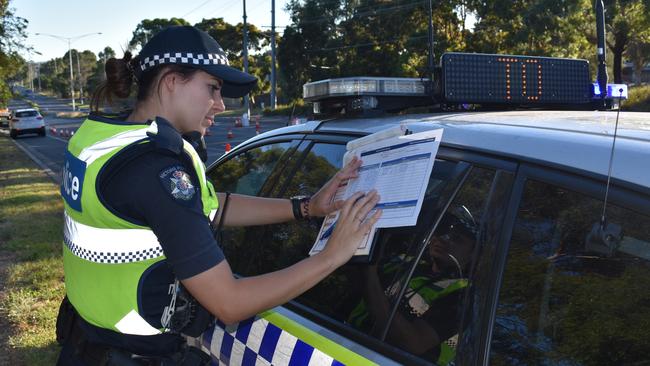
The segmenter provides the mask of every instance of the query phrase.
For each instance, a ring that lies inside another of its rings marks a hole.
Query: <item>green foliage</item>
[[[162,30],[170,26],[181,25],[190,25],[187,21],[181,18],[172,18],[170,19],[160,18],[154,19],[145,19],[139,23],[133,33],[132,39],[129,41],[128,50],[134,50],[145,45],[153,36]]]
[[[264,116],[301,116],[308,115],[312,114],[312,110],[313,108],[311,104],[306,104],[302,99],[298,99],[293,102],[288,104],[281,104],[277,105],[275,111],[269,108],[265,108],[263,112]]]
[[[21,79],[26,75],[25,68],[25,60],[17,54],[19,50],[28,50],[29,48],[24,45],[24,40],[26,36],[25,30],[27,26],[27,20],[14,15],[13,10],[9,8],[10,0],[0,0],[0,107],[5,107],[12,94],[8,83]]]
[[[605,15],[605,20],[607,27],[607,45],[613,55],[613,76],[616,83],[622,83],[622,67],[623,55],[628,55],[637,62],[642,61],[638,58],[648,59],[647,55],[640,55],[636,54],[637,49],[629,50],[630,45],[634,44],[633,48],[639,46],[639,44],[648,43],[648,28],[650,28],[650,3],[646,0],[604,0],[606,10]]]
[[[226,22],[221,18],[213,18],[209,19],[204,19],[194,26],[204,31],[216,39],[228,56],[230,65],[239,69],[244,69],[243,62],[243,43],[242,39],[243,29],[243,23],[239,23],[235,25]],[[251,96],[253,99],[257,96],[270,90],[270,83],[267,77],[270,73],[271,56],[267,54],[258,52],[269,43],[268,39],[270,35],[262,31],[253,24],[247,24],[248,44],[248,50],[257,51],[257,54],[248,54],[249,73],[256,76],[259,81],[256,89],[251,92]]]
[[[639,86],[630,88],[628,95],[629,96],[628,100],[623,102],[622,106],[622,110],[629,111],[646,112],[650,112],[650,84],[645,86]]]

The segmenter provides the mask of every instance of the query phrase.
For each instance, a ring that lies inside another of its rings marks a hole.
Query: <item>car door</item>
[[[509,197],[515,165],[441,146],[425,196],[425,204],[415,227],[384,229],[377,236],[375,254],[367,261],[353,261],[337,270],[316,286],[284,306],[271,310],[237,326],[228,328],[218,324],[203,337],[199,344],[216,359],[229,360],[231,364],[245,363],[244,358],[262,363],[287,364],[298,361],[293,354],[307,348],[309,356],[297,364],[327,364],[336,361],[348,364],[432,364],[439,361],[430,351],[439,344],[430,344],[421,353],[409,346],[407,337],[396,337],[391,329],[401,316],[405,300],[409,292],[395,291],[422,277],[415,267],[423,267],[436,225],[451,207],[464,207],[476,216],[476,235],[481,244],[473,251],[467,274],[470,285],[458,292],[460,300],[451,310],[455,320],[445,327],[455,330],[451,336],[460,349],[473,352],[479,342],[481,310],[472,305],[484,301],[486,281],[482,278],[487,266],[478,259],[490,255],[493,250],[503,216],[503,208]],[[283,268],[306,257],[321,224],[320,220],[254,227],[254,235],[225,238],[222,245],[234,272],[247,277]],[[274,197],[288,197],[299,194],[312,194],[340,168],[348,136],[317,134],[300,141],[290,159],[282,162],[282,172],[273,185],[263,184],[262,194]],[[249,348],[250,335],[238,337],[239,333],[250,333],[256,326],[259,339],[267,336],[258,329],[268,329],[285,337],[288,341],[270,348],[254,341]],[[369,311],[381,296],[391,310],[392,316]],[[366,291],[374,270],[380,289],[379,297]],[[457,364],[472,364],[473,358],[465,355]],[[217,178],[216,170],[212,170],[211,177]],[[387,269],[379,274],[378,268]],[[294,327],[301,323],[305,328]],[[453,356],[447,363],[455,362]]]
[[[227,327],[219,321],[200,337],[189,341],[211,355],[214,361],[234,365],[264,364],[285,365],[335,365],[339,364],[370,365],[388,365],[396,363],[283,307],[277,307],[238,324]],[[339,169],[345,145],[338,143],[320,147],[309,141],[301,141],[297,136],[292,139],[285,137],[265,140],[235,151],[219,161],[209,169],[208,175],[217,190],[267,197],[277,197],[279,192],[285,192],[290,180],[297,175],[308,183],[301,188],[314,194],[313,188],[321,185]],[[251,276],[283,268],[306,256],[309,248],[302,250],[300,245],[310,244],[302,239],[302,233],[310,233],[319,226],[315,223],[297,223],[307,225],[296,230],[296,234],[291,235],[291,230],[276,230],[270,226],[225,229],[221,246],[235,273],[242,276]]]
[[[650,361],[650,266],[650,195],[648,189],[624,184],[612,186],[606,208],[604,204],[604,180],[526,164],[518,176],[516,186],[521,198],[515,205],[516,209],[506,225],[510,234],[494,261],[497,267],[499,292],[491,307],[495,314],[489,346],[489,363],[494,365],[642,365]],[[608,240],[601,240],[597,232],[604,209],[607,222],[612,230]]]

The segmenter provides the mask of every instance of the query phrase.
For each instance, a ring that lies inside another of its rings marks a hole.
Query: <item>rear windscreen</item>
[[[38,112],[34,111],[23,111],[19,112],[16,112],[15,117],[19,117],[17,118],[24,117],[34,117],[38,115]]]

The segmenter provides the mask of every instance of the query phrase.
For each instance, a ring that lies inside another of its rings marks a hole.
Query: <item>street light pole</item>
[[[68,40],[68,44],[69,52],[68,50],[69,58],[70,79],[71,101],[72,99],[72,110],[75,111],[75,107],[74,88],[74,81],[72,65],[71,48],[71,41],[68,37],[67,42]]]
[[[276,104],[277,100],[276,93],[276,55],[275,32],[275,0],[272,0],[272,11],[271,9],[272,17],[271,40],[271,52],[272,56],[271,61],[271,82],[270,105],[271,109],[274,110],[276,109]]]
[[[83,95],[83,80],[80,67],[79,55],[79,51],[77,50],[76,54],[78,70],[79,87],[80,91],[80,104],[84,104]]]
[[[70,84],[72,107],[73,112],[76,108],[74,96],[74,79],[72,62],[71,47],[72,42],[85,37],[93,35],[101,35],[101,32],[94,32],[92,33],[84,34],[79,36],[73,37],[65,37],[52,34],[44,33],[35,33],[35,35],[42,35],[52,37],[63,41],[67,41],[68,45],[69,62],[70,74]]]

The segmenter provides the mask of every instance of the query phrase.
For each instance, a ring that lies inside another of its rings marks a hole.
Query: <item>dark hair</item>
[[[160,65],[148,70],[143,73],[139,73],[139,57],[133,58],[130,52],[126,51],[122,59],[111,58],[107,60],[105,65],[106,81],[102,82],[93,94],[91,102],[91,109],[95,112],[99,111],[101,104],[106,101],[111,104],[115,97],[123,99],[128,97],[131,93],[135,81],[137,88],[136,102],[144,101],[151,93],[152,88],[157,80],[161,80],[168,75],[174,73],[178,74],[185,80],[189,79],[199,70],[195,68],[173,64],[164,65]],[[159,93],[160,84],[156,87]]]

